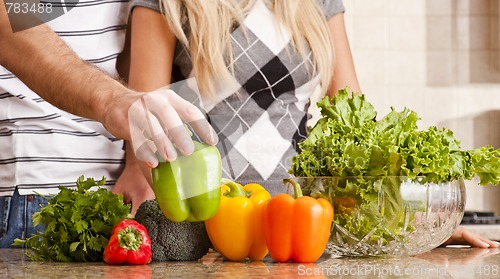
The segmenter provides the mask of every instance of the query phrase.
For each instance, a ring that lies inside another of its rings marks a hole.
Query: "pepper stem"
[[[299,184],[294,180],[291,178],[285,178],[287,179],[283,179],[283,183],[285,186],[288,182],[289,183],[293,186],[294,190],[294,197],[297,198],[302,197],[303,195],[300,184]]]
[[[128,250],[132,250],[137,251],[141,245],[142,243],[142,237],[139,231],[138,232],[135,228],[129,227],[124,228],[126,229],[121,230],[118,234],[118,238],[120,247]]]
[[[240,185],[235,182],[231,180],[226,178],[222,178],[221,183],[227,185],[230,189],[230,190],[228,194],[229,197],[246,196],[246,193]]]

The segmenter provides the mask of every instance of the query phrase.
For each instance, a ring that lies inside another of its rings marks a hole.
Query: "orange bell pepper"
[[[301,186],[291,179],[285,179],[283,183],[290,182],[294,187],[295,200],[291,195],[282,193],[275,196],[266,203],[263,209],[263,220],[264,232],[266,243],[272,258],[278,262],[286,262],[290,261],[304,263],[314,262],[323,254],[330,235],[333,218],[333,209],[331,203],[327,200],[323,198],[316,199],[309,196],[302,196]]]
[[[262,208],[266,201],[271,198],[270,194],[261,185],[255,184],[248,184],[243,187],[239,184],[227,179],[223,179],[222,182],[220,206],[215,216],[205,221],[207,232],[212,243],[218,252],[223,256],[232,261],[242,261],[247,258],[256,261],[260,260],[266,256],[268,251],[263,234],[262,222],[261,218],[262,214]]]

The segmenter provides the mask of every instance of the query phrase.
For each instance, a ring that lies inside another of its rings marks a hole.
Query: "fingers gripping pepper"
[[[224,184],[221,189],[221,202],[219,210],[215,216],[205,221],[207,232],[212,243],[219,253],[231,261],[242,261],[247,258],[255,261],[260,260],[266,256],[268,252],[263,234],[262,222],[261,218],[262,212],[262,208],[265,202],[270,199],[270,194],[261,186],[257,184],[248,184],[243,187],[241,185],[227,179],[223,179]]]
[[[220,153],[216,147],[195,141],[194,140],[195,150],[191,155],[178,157],[174,162],[161,162],[156,168],[152,169],[153,189],[160,208],[166,217],[172,221],[176,222],[189,221],[203,221],[215,215],[218,209],[220,201],[220,185],[222,173],[222,166]]]
[[[131,264],[146,264],[150,262],[152,258],[151,241],[146,229],[142,224],[130,219],[126,219],[121,221],[113,228],[111,237],[105,250],[103,257],[105,262],[109,264],[122,264],[126,263]]]
[[[263,218],[264,232],[266,243],[272,258],[279,262],[286,262],[291,261],[295,262],[308,263],[316,261],[323,253],[329,238],[333,219],[333,210],[332,206],[328,200],[321,198],[316,199],[309,196],[302,196],[301,186],[291,179],[287,179],[283,182],[290,182],[294,187],[295,200],[291,195],[285,194],[279,194],[275,196],[267,202],[263,209]]]

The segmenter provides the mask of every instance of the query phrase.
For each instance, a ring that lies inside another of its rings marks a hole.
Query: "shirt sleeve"
[[[148,8],[158,12],[162,12],[160,10],[160,1],[158,0],[130,0],[130,4],[129,9],[131,12],[133,8],[139,6]]]
[[[345,12],[345,8],[342,0],[318,0],[318,5],[319,3],[320,8],[322,8],[324,15],[327,20],[331,18],[337,14]]]

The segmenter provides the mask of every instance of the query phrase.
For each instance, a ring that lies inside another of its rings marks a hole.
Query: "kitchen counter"
[[[365,258],[347,257],[338,257],[326,254],[314,264],[283,264],[273,263],[271,258],[267,257],[262,262],[240,263],[225,262],[217,253],[210,253],[198,262],[156,262],[141,266],[109,266],[103,263],[72,263],[32,262],[24,254],[24,249],[0,249],[0,278],[131,278],[138,279],[161,278],[230,278],[271,277],[302,278],[306,277],[321,278],[331,277],[340,278],[488,278],[500,278],[500,249],[485,249],[456,246],[458,247],[437,248],[430,252],[410,257],[369,257]]]

